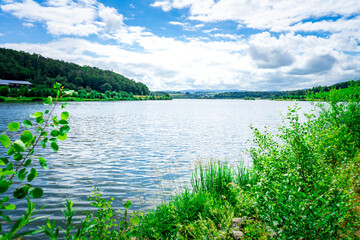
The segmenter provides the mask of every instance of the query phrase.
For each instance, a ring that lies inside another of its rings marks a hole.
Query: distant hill
[[[194,90],[172,91],[168,91],[168,92],[172,98],[183,98],[206,99],[245,99],[250,98],[273,99],[306,99],[306,96],[310,94],[324,93],[328,92],[332,89],[345,89],[356,84],[360,85],[360,80],[355,81],[351,80],[352,81],[348,81],[334,84],[330,86],[319,86],[308,89],[303,89],[288,91],[256,91],[234,90]]]
[[[123,91],[137,95],[148,95],[150,92],[148,88],[145,84],[131,80],[121,75],[111,71],[88,66],[81,66],[76,64],[44,57],[37,54],[31,54],[21,51],[17,51],[9,49],[0,48],[0,79],[11,80],[26,80],[30,82],[36,87],[51,87],[55,82],[59,82],[66,88],[76,90],[80,90],[84,89],[88,91],[95,90],[101,92],[110,91],[114,91],[118,92]]]

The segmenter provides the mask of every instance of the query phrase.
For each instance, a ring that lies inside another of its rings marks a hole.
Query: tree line
[[[271,99],[298,100],[302,100],[307,99],[309,95],[328,92],[333,89],[343,89],[348,88],[357,84],[360,85],[360,80],[352,81],[348,81],[339,83],[329,86],[318,86],[308,89],[288,91],[253,91],[235,92],[231,92],[219,93],[209,97],[203,97],[205,98],[228,99],[234,99],[241,98],[239,99],[252,98]]]
[[[10,49],[0,48],[0,79],[11,80],[25,80],[31,82],[36,89],[51,89],[53,85],[57,82],[61,83],[65,89],[70,89],[78,91],[84,90],[88,93],[95,91],[102,93],[107,91],[120,93],[122,92],[131,93],[135,95],[148,95],[150,92],[148,88],[145,84],[129,79],[117,73],[107,70],[102,70],[96,67],[82,66],[76,64],[44,57],[38,54],[31,54],[21,51],[17,51]]]

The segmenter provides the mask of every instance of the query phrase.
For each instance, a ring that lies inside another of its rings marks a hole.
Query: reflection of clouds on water
[[[61,210],[67,197],[76,202],[74,207],[83,210],[89,205],[87,198],[91,191],[93,185],[99,188],[106,197],[111,196],[115,198],[113,206],[119,209],[125,200],[131,200],[133,204],[132,209],[151,209],[158,202],[181,190],[183,186],[189,184],[192,170],[196,161],[200,159],[205,161],[211,158],[227,161],[231,164],[236,164],[246,147],[246,141],[252,138],[250,124],[263,130],[264,126],[272,126],[268,129],[273,132],[281,122],[280,111],[286,113],[288,105],[295,105],[294,102],[226,100],[175,100],[165,101],[68,103],[67,110],[70,114],[70,130],[67,141],[59,142],[60,149],[58,153],[39,148],[38,152],[48,161],[49,170],[39,170],[38,178],[32,184],[44,188],[44,198],[37,200],[39,206],[48,205],[38,216],[50,216],[55,219],[62,219]],[[0,112],[10,114],[1,114],[0,129],[4,129],[6,123],[26,118],[32,112],[42,108],[40,104],[0,104]],[[306,111],[312,109],[311,103],[301,101],[299,105]],[[22,203],[13,214],[18,216],[27,206]]]

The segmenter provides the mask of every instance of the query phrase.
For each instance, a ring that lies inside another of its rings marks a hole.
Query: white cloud
[[[161,8],[165,11],[169,11],[173,8],[189,8],[189,17],[182,22],[173,20],[166,23],[190,31],[198,31],[202,34],[197,37],[181,36],[177,38],[158,36],[141,26],[130,26],[125,23],[126,19],[119,11],[93,0],[50,0],[40,5],[32,0],[26,0],[22,2],[8,2],[0,6],[3,12],[12,14],[28,23],[43,23],[50,34],[57,35],[57,40],[44,44],[8,43],[0,46],[38,53],[44,56],[113,70],[148,85],[152,90],[171,89],[175,90],[197,88],[232,88],[252,90],[296,89],[328,84],[349,79],[360,73],[360,49],[359,45],[360,31],[357,27],[359,23],[359,16],[349,19],[341,18],[335,21],[300,22],[305,19],[335,14],[349,15],[358,9],[352,1],[327,3],[333,5],[326,7],[315,2],[277,1],[273,3],[265,0],[246,4],[238,0],[205,0],[201,1],[189,0],[165,0],[153,2],[152,6]],[[267,30],[260,33],[245,36],[223,31],[220,24],[214,28],[202,30],[206,22],[232,20],[240,26]],[[316,35],[303,36],[295,32],[300,31],[326,31],[332,33],[323,37]],[[92,34],[100,38],[90,40],[84,37]],[[113,44],[103,43],[103,39],[112,40]],[[274,35],[269,31],[285,31]],[[64,38],[60,35],[69,35],[78,36]]]
[[[59,1],[48,1],[46,5],[42,5],[32,0],[26,0],[22,2],[14,2],[1,5],[2,12],[8,12],[21,19],[25,19],[34,22],[38,21],[40,22],[44,22],[47,28],[48,32],[54,35],[70,35],[87,36],[91,34],[95,34],[100,31],[100,27],[94,21],[98,15],[91,2],[81,1],[77,2],[65,0]]]
[[[216,34],[212,34],[213,37],[217,38],[221,38],[235,40],[240,39],[242,36],[237,35],[233,34],[222,34],[218,33]]]
[[[123,27],[123,15],[118,13],[116,9],[108,7],[103,6],[101,3],[100,8],[98,13],[100,17],[105,25],[106,29],[110,30],[111,31],[116,30]]]
[[[204,24],[200,24],[192,25],[187,22],[183,23],[185,22],[172,21],[169,21],[169,24],[177,26],[181,26],[184,30],[189,31],[195,31],[199,29],[200,28],[204,27]]]
[[[171,10],[172,8],[170,1],[167,0],[163,1],[157,1],[150,5],[153,7],[159,7],[164,11],[166,12]]]
[[[174,21],[170,21],[169,24],[174,25],[180,26],[184,26],[185,24],[185,23]]]
[[[2,33],[0,33],[0,37],[3,36],[5,35]]]
[[[27,27],[31,28],[35,26],[33,23],[28,22],[24,22],[22,25],[26,27]]]
[[[325,3],[323,1],[303,0],[295,0],[291,1],[285,0],[273,1],[269,0],[253,1],[225,0],[220,0],[216,1],[210,0],[205,0],[201,1],[195,0],[167,0],[163,1],[156,1],[151,5],[155,7],[160,7],[165,11],[169,11],[174,8],[178,9],[189,8],[189,19],[207,22],[215,22],[219,21],[230,20],[238,22],[240,26],[244,26],[250,28],[277,31],[304,29],[308,32],[308,25],[312,23],[298,23],[304,20],[314,17],[331,16],[337,15],[350,16],[354,14],[358,14],[360,10],[360,5],[358,0],[330,0]],[[331,30],[338,31],[338,27],[342,28],[346,27],[355,28],[358,20],[348,21],[344,20],[349,26],[343,26],[341,21],[337,24],[315,24],[314,28],[318,30]]]

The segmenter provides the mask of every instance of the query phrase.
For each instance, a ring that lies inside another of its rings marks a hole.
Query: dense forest
[[[80,90],[86,90],[86,92],[90,92],[93,90],[103,93],[107,91],[124,92],[131,93],[135,95],[148,95],[150,92],[148,88],[145,84],[131,80],[121,75],[111,71],[88,66],[80,66],[76,64],[44,57],[37,54],[30,54],[25,52],[2,48],[0,48],[0,79],[11,80],[26,80],[32,83],[34,87],[40,89],[51,88],[55,82],[61,83],[65,88],[79,91]]]

